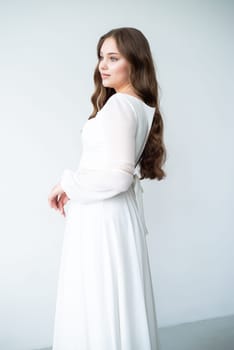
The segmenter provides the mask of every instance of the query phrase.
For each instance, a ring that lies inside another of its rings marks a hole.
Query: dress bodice
[[[125,106],[129,105],[134,114],[136,124],[135,133],[135,145],[134,149],[135,157],[135,168],[144,149],[150,130],[154,114],[155,108],[148,105],[138,98],[124,93],[117,93],[111,97],[117,99]],[[106,119],[102,117],[102,108],[94,118],[88,120],[84,125],[81,133],[82,147],[82,152],[79,167],[94,167],[94,161],[96,165],[101,164],[103,159],[97,158],[93,158],[93,150],[99,150],[100,157],[105,155],[105,129],[103,123],[105,123]],[[122,118],[118,126],[121,130],[125,127],[124,118]],[[121,145],[121,136],[117,143]],[[109,111],[113,113],[115,106],[113,106],[113,111]],[[124,107],[122,111],[124,115]],[[112,128],[116,128],[114,124]]]

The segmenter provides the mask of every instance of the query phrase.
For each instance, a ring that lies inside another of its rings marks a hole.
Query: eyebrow
[[[115,54],[120,54],[117,52],[111,52],[107,53],[108,55]],[[101,50],[100,54],[104,53],[102,52]]]

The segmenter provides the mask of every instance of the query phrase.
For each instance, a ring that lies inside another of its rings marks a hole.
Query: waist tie
[[[142,186],[140,182],[139,176],[136,174],[134,174],[133,177],[133,186],[137,204],[138,209],[139,213],[143,226],[145,235],[149,233],[146,225],[144,213],[143,200],[143,193],[144,191]]]

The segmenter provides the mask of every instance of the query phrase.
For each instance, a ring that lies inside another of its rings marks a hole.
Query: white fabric
[[[70,199],[76,200],[80,203],[88,203],[112,197],[121,192],[127,191],[133,180],[133,174],[135,167],[135,138],[137,126],[137,119],[135,111],[127,101],[114,94],[107,102],[96,117],[99,123],[96,132],[100,133],[99,138],[100,141],[96,147],[92,148],[85,160],[85,164],[80,166],[78,172],[73,172],[69,170],[65,170],[62,176],[61,184]],[[92,123],[96,120],[89,120],[88,123]],[[82,159],[84,163],[85,154]]]
[[[147,232],[143,209],[143,189],[136,171],[136,165],[146,142],[152,121],[154,110],[135,97],[117,92],[106,103],[95,118],[88,120],[82,129],[82,154],[77,171],[66,169],[61,176],[61,185],[70,199],[66,219],[66,225],[59,278],[55,320],[53,350],[159,350],[156,315],[148,254],[145,238]]]
[[[135,165],[135,150],[137,123],[137,117],[136,112],[133,107],[125,97],[121,94],[115,94],[106,103],[97,117],[102,125],[99,127],[101,142],[98,147],[92,148],[87,157],[83,156],[83,163],[76,172],[66,169],[61,178],[61,185],[69,198],[84,204],[112,197],[120,193],[128,190],[129,186],[133,183],[140,216],[144,227],[145,234],[149,233],[145,221],[142,192],[143,188],[140,183],[139,177],[134,173]]]
[[[149,233],[145,220],[144,211],[143,197],[143,193],[144,191],[142,186],[141,185],[139,177],[137,174],[134,174],[134,178],[133,182],[134,186],[134,191],[136,199],[138,209],[142,222],[144,229],[145,235]]]

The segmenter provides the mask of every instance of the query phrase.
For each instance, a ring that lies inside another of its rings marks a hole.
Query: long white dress
[[[77,171],[65,169],[61,177],[61,185],[70,199],[66,213],[66,221],[59,276],[54,328],[53,350],[160,350],[155,305],[147,245],[147,231],[143,209],[142,194],[143,190],[137,172],[137,163],[148,137],[155,109],[134,96],[118,92],[111,96],[94,118],[90,119],[84,124],[81,136],[82,140],[82,153]]]

